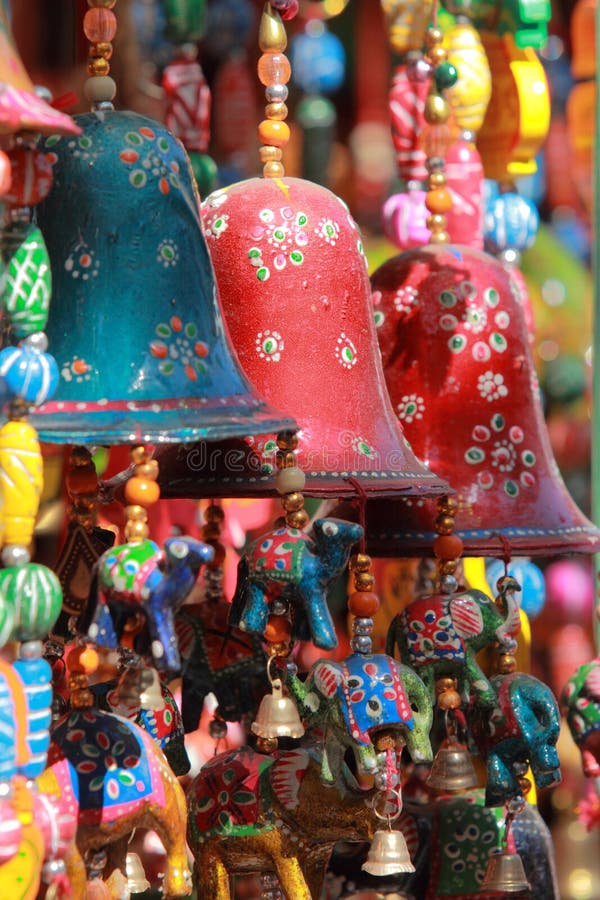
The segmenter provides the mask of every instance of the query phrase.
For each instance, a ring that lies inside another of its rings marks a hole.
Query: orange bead
[[[380,604],[379,596],[374,592],[370,591],[355,591],[350,596],[348,602],[348,608],[351,614],[358,617],[370,617],[376,613]]]
[[[67,667],[68,671],[74,674],[82,674],[89,675],[96,671],[98,667],[99,661],[98,653],[90,646],[85,646],[81,647],[77,646],[70,651],[67,658]]]
[[[289,620],[286,616],[278,615],[270,615],[268,621],[264,634],[265,640],[269,643],[280,643],[289,641],[291,633],[291,624]]]
[[[449,191],[444,188],[436,188],[426,193],[425,202],[426,208],[431,212],[440,214],[445,213],[451,210],[453,205],[452,197]]]
[[[146,507],[155,503],[160,499],[160,489],[157,483],[154,481],[134,476],[127,481],[124,490],[125,498],[128,504],[136,504]]]
[[[439,559],[445,559],[452,560],[458,558],[461,554],[463,550],[463,541],[456,535],[439,535],[433,542],[434,555]]]
[[[100,8],[92,8],[87,11],[84,17],[83,26],[84,33],[87,39],[92,43],[96,44],[100,42],[111,42],[116,34],[117,26],[117,20],[115,15],[110,9]]]
[[[265,119],[258,125],[258,133],[259,139],[262,144],[279,147],[283,147],[289,142],[290,136],[290,131],[289,127],[285,122]]]
[[[287,57],[281,53],[265,53],[258,59],[257,69],[259,80],[264,86],[268,86],[278,84],[287,84],[291,76],[291,66]]]

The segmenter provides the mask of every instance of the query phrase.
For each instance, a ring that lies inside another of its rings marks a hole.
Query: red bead
[[[348,608],[351,614],[358,617],[370,617],[376,613],[379,607],[380,603],[378,595],[374,592],[370,591],[355,591],[350,596],[348,602]]]
[[[86,37],[90,42],[95,44],[101,42],[112,42],[117,30],[117,20],[115,15],[111,10],[102,8],[92,8],[87,11],[84,17],[83,26],[84,33]]]
[[[434,539],[433,547],[434,553],[437,559],[452,560],[458,558],[461,554],[463,550],[463,541],[456,535],[440,535]]]

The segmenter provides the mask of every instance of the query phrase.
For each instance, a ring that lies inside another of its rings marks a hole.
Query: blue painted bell
[[[39,209],[38,220],[47,241],[54,288],[47,334],[60,371],[60,384],[52,400],[36,410],[31,419],[44,441],[58,443],[182,442],[197,439],[219,440],[294,427],[293,421],[278,414],[257,396],[240,370],[223,324],[213,273],[200,223],[199,202],[187,156],[181,144],[159,123],[131,112],[114,111],[77,116],[83,134],[78,138],[49,137],[42,146],[54,163],[54,187]]]

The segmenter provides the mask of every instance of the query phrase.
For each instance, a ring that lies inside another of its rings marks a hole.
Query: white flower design
[[[340,227],[338,223],[329,218],[322,218],[319,221],[315,229],[315,234],[326,241],[326,242],[334,247],[339,237]]]
[[[408,286],[403,288],[398,289],[394,297],[394,306],[396,310],[401,313],[407,313],[415,309],[419,304],[418,292],[414,286]]]
[[[478,389],[482,397],[490,402],[508,396],[508,389],[504,383],[504,379],[501,374],[488,370],[478,378]]]
[[[400,419],[409,424],[416,420],[422,419],[425,408],[424,398],[416,394],[403,395],[400,402],[397,406],[397,414]]]
[[[260,358],[268,362],[279,362],[284,346],[284,342],[280,333],[267,329],[263,332],[258,332],[255,342],[256,350]]]

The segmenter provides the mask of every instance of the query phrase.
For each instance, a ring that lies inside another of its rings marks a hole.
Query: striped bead
[[[27,778],[35,778],[45,770],[50,737],[52,693],[52,671],[48,662],[42,658],[16,660],[13,665],[23,684],[27,705],[28,717],[27,743],[29,751],[29,758],[26,763],[18,767],[18,773]]]
[[[41,452],[35,429],[25,421],[8,421],[0,429],[0,495],[2,506],[0,519],[4,526],[4,544],[28,547],[31,542],[35,520],[38,512],[39,500],[43,485],[43,468]]]
[[[4,348],[0,353],[0,375],[4,378],[10,392],[13,396],[18,397],[36,406],[43,404],[56,391],[59,376],[57,364],[51,355],[25,346]]]
[[[6,263],[5,286],[3,299],[15,336],[20,340],[35,332],[44,331],[47,323],[51,292],[51,275],[50,262],[43,236],[39,228],[28,223],[17,222],[6,230],[4,237],[4,258]]]
[[[35,563],[30,563],[0,570],[0,595],[3,599],[3,603],[10,606],[14,610],[15,616],[12,639],[22,641],[39,640],[45,636],[54,624],[61,610],[62,598],[62,589],[57,577],[50,569],[43,565]]]

